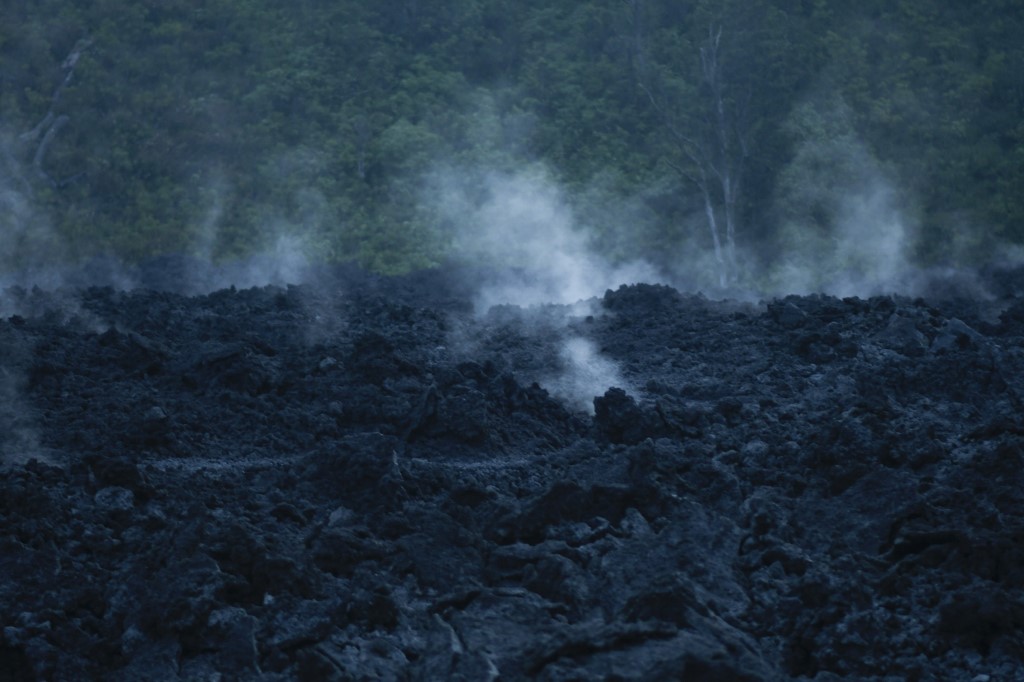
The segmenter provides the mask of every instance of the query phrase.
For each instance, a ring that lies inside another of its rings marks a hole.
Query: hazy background
[[[477,305],[575,302],[627,281],[664,281],[713,295],[912,293],[935,272],[958,273],[1020,252],[1024,231],[1024,4],[1003,2],[867,2],[603,0],[504,3],[500,0],[412,3],[227,1],[121,3],[44,0],[0,6],[0,283],[74,284],[89,280],[71,265],[122,286],[140,285],[137,266],[175,256],[186,292],[302,280],[312,264],[352,261],[379,272],[398,272],[460,260],[508,271],[479,291]]]

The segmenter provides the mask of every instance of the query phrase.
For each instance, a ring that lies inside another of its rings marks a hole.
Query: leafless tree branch
[[[78,41],[61,64],[61,69],[64,75],[51,97],[49,109],[36,126],[18,137],[21,142],[30,143],[40,140],[32,157],[32,167],[36,176],[56,188],[66,185],[67,181],[57,182],[44,169],[45,158],[57,135],[70,121],[69,115],[58,115],[56,112],[64,91],[69,86],[73,79],[75,68],[84,52],[93,44],[93,38],[87,37]]]
[[[721,54],[723,31],[722,26],[710,25],[706,39],[698,50],[703,103],[695,107],[674,107],[670,96],[656,92],[651,71],[648,67],[637,73],[639,85],[661,122],[664,130],[678,151],[677,159],[667,161],[668,166],[699,190],[703,200],[706,218],[714,246],[723,286],[737,275],[736,253],[737,213],[744,164],[748,154],[747,134],[748,128],[747,114],[750,94],[738,101],[730,99],[722,66]],[[623,0],[627,7],[635,11],[640,0]],[[719,215],[724,219],[724,240],[719,224]]]

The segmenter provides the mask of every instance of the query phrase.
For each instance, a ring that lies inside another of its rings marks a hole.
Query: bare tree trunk
[[[65,115],[60,115],[54,122],[47,131],[38,147],[34,156],[32,164],[37,176],[51,184],[53,186],[57,188],[58,184],[43,168],[43,163],[47,152],[55,137],[60,131],[69,121],[69,117]]]
[[[48,129],[52,123],[55,117],[52,106],[51,104],[51,108],[40,122],[31,130],[21,134],[18,139],[25,142],[35,141],[42,135],[44,131]]]
[[[700,78],[707,89],[706,98],[699,105],[689,102],[672,102],[670,96],[659,92],[651,82],[653,72],[644,65],[643,35],[639,29],[644,0],[623,0],[630,13],[635,64],[639,67],[637,75],[640,86],[661,118],[670,138],[675,144],[681,158],[679,162],[668,161],[669,165],[701,192],[707,224],[712,237],[721,286],[725,287],[738,279],[739,269],[737,261],[738,208],[743,167],[747,154],[742,116],[735,103],[727,99],[720,57],[722,27],[709,26],[707,39],[699,49],[700,65]],[[719,221],[719,215],[724,219],[724,243]]]
[[[738,190],[738,181],[733,180],[731,173],[727,171],[722,180],[723,200],[726,225],[726,251],[731,278],[735,279],[738,272],[736,257],[736,243],[735,238],[736,226],[735,209]]]
[[[743,165],[748,151],[737,112],[730,116],[727,111],[719,55],[722,31],[721,26],[716,29],[712,26],[709,31],[707,44],[700,49],[702,74],[711,95],[711,107],[715,149],[710,166],[720,183],[726,226],[726,252],[731,282],[738,276],[736,257],[736,208],[740,192],[740,184]]]
[[[60,130],[70,122],[69,116],[55,114],[65,88],[72,82],[75,67],[84,52],[92,43],[92,38],[85,38],[78,41],[61,65],[64,76],[51,97],[50,107],[45,115],[35,127],[19,136],[19,140],[26,143],[33,142],[42,137],[33,155],[32,166],[36,176],[56,188],[67,184],[67,180],[58,182],[47,173],[43,166],[46,155]]]
[[[724,258],[715,211],[710,192],[708,187],[705,185],[701,187],[703,197],[706,217],[712,237],[715,256],[719,271],[719,279],[720,285],[724,288],[727,284],[729,277],[729,268]]]

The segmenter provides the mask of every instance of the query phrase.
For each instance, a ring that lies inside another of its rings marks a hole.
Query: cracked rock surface
[[[470,286],[436,272],[389,279],[340,270],[303,286],[229,289],[195,297],[154,290],[7,290],[0,336],[0,679],[215,680],[1024,680],[1024,304],[1010,290],[1022,273],[1001,273],[1004,297],[983,304],[957,299],[790,297],[761,304],[715,301],[662,286],[626,285],[585,306],[499,307],[475,315]]]

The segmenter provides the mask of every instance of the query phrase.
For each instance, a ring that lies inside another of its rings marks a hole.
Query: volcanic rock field
[[[720,301],[658,285],[628,285],[575,305],[474,307],[473,273],[448,270],[388,278],[338,268],[303,284],[185,294],[160,285],[123,291],[111,287],[7,288],[0,299],[0,680],[688,680],[958,680],[982,682],[1024,681],[1024,271],[989,271],[982,301],[937,286],[926,298],[795,296],[758,302]]]

